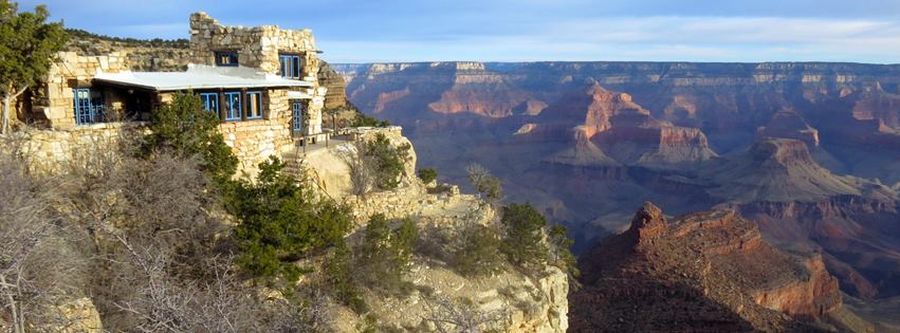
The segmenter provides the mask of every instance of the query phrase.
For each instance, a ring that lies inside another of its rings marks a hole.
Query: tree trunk
[[[10,111],[12,100],[16,98],[22,94],[27,90],[29,86],[27,85],[21,88],[18,92],[12,93],[12,88],[10,85],[9,89],[4,97],[2,104],[2,118],[0,126],[0,134],[8,134],[10,130]]]
[[[0,134],[7,134],[9,131],[9,112],[11,101],[11,96],[7,94],[3,99],[2,106],[2,124],[0,124]]]

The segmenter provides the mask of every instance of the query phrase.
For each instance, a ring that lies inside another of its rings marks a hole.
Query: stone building
[[[317,75],[319,68],[318,50],[310,30],[285,30],[276,26],[242,27],[224,26],[202,11],[190,16],[190,37],[191,62],[185,72],[148,72],[132,71],[125,52],[86,56],[71,52],[61,52],[57,63],[52,67],[44,84],[32,92],[30,100],[22,106],[20,116],[41,127],[57,132],[70,132],[77,136],[89,136],[130,125],[138,125],[152,119],[152,112],[179,92],[189,92],[199,97],[206,111],[216,113],[222,121],[219,128],[241,162],[240,169],[251,172],[258,163],[273,155],[280,156],[302,144],[309,144],[324,139],[322,128],[322,110],[327,89],[319,86]]]

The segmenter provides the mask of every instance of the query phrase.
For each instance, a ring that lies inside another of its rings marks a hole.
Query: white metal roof
[[[110,73],[100,72],[95,75],[94,80],[123,85],[139,87],[159,91],[173,91],[193,89],[204,89],[221,88],[225,89],[242,88],[287,87],[312,87],[311,83],[306,81],[286,79],[276,75],[260,72],[255,69],[244,67],[220,67],[190,64],[186,72],[128,72]]]

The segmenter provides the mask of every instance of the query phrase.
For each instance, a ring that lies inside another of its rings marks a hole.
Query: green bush
[[[436,170],[432,168],[423,168],[425,169],[420,169],[418,172],[418,176],[425,184],[429,184],[437,178],[438,174]]]
[[[297,281],[302,271],[292,263],[313,251],[342,243],[344,235],[350,230],[352,223],[348,208],[327,200],[316,200],[311,190],[304,189],[296,179],[281,172],[285,164],[273,156],[270,161],[259,164],[260,172],[255,182],[243,180],[238,182],[226,199],[226,209],[242,222],[235,227],[234,237],[240,251],[237,264],[253,276],[271,280],[282,279],[287,282]]]
[[[352,265],[352,253],[346,245],[342,243],[336,246],[325,262],[324,271],[326,280],[331,287],[336,299],[343,304],[349,307],[359,315],[368,311],[368,306],[363,298],[353,275]]]
[[[548,261],[548,248],[543,239],[546,220],[536,209],[529,204],[512,204],[503,208],[501,222],[504,229],[504,237],[502,243],[503,251],[511,262],[522,267],[540,265]]]
[[[367,142],[363,146],[363,158],[368,168],[370,169],[375,188],[382,190],[392,190],[399,186],[401,179],[405,172],[405,164],[409,157],[409,152],[411,145],[407,144],[395,147],[383,133],[376,133],[375,138]]]
[[[236,172],[238,161],[232,152],[230,147],[225,144],[222,134],[218,131],[219,119],[217,115],[203,110],[200,99],[191,93],[177,93],[171,102],[163,105],[153,113],[153,120],[150,126],[151,133],[146,136],[142,151],[145,156],[157,151],[163,150],[168,151],[181,158],[190,158],[199,157],[201,161],[201,168],[216,184],[223,185],[228,183]]]
[[[453,253],[453,263],[455,268],[460,274],[470,277],[476,277],[489,275],[503,271],[504,259],[500,250],[500,237],[494,230],[479,224],[473,224],[464,230],[461,235],[462,239],[462,246]]]
[[[411,290],[411,284],[403,280],[404,275],[408,272],[415,244],[418,239],[418,231],[415,224],[409,219],[402,220],[397,229],[391,229],[389,222],[382,213],[371,217],[368,224],[364,241],[357,247],[357,266],[360,270],[358,276],[364,280],[365,284],[374,290],[388,294],[403,294]]]
[[[379,120],[373,117],[366,115],[354,107],[355,115],[350,125],[352,127],[387,127],[391,125],[388,121],[384,120]]]

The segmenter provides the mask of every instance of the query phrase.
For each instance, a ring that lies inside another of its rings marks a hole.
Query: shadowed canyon
[[[628,235],[634,210],[650,200],[672,216],[710,210],[731,212],[757,229],[769,250],[807,258],[791,262],[836,279],[848,302],[876,319],[898,310],[894,304],[900,295],[900,130],[900,66],[839,63],[692,63],[576,62],[503,63],[449,62],[441,63],[342,64],[332,65],[345,79],[347,98],[364,112],[402,126],[419,153],[419,166],[439,169],[442,181],[466,184],[465,166],[480,163],[503,180],[507,199],[531,202],[553,221],[568,226],[589,278],[597,278],[583,263],[608,261],[616,234]],[[783,329],[790,323],[759,322],[750,321],[725,328]],[[578,328],[579,316],[573,316],[573,328]],[[884,325],[898,325],[889,318]]]

